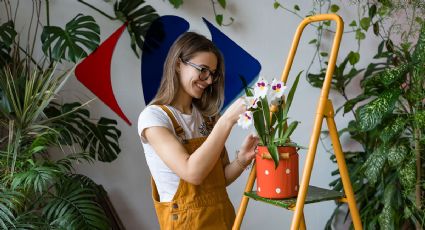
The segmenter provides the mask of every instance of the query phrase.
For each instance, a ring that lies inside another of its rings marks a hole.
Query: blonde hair
[[[217,59],[217,66],[215,74],[218,79],[217,81],[207,87],[199,99],[193,97],[193,103],[200,111],[204,116],[214,116],[218,114],[223,105],[224,97],[224,59],[221,53],[215,45],[207,38],[199,34],[192,32],[187,32],[183,34],[174,42],[169,51],[164,64],[163,74],[159,88],[155,97],[149,104],[152,105],[167,105],[172,103],[178,91],[180,86],[178,74],[176,67],[179,59],[186,61],[192,59],[198,52],[209,52],[214,53]]]

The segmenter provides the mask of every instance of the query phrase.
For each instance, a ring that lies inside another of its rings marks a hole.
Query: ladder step
[[[308,191],[305,202],[305,204],[311,203],[315,203],[323,201],[334,200],[344,198],[344,193],[336,191],[317,187],[313,186],[309,186]],[[250,192],[245,192],[244,195],[248,197],[257,201],[261,201],[267,203],[280,207],[288,209],[292,209],[295,207],[297,199],[296,197],[292,198],[282,199],[274,199],[264,198],[257,195],[256,191],[252,191]]]

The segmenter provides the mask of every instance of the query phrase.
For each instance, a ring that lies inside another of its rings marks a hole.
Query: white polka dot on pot
[[[276,193],[280,194],[281,190],[280,188],[276,188],[275,192],[276,190]]]
[[[288,167],[286,170],[286,174],[290,174],[291,171]]]
[[[269,175],[269,171],[267,170],[265,170],[265,175]]]
[[[259,187],[258,186],[258,191],[261,192],[261,188]]]
[[[298,189],[298,185],[295,186],[295,191],[299,190]]]

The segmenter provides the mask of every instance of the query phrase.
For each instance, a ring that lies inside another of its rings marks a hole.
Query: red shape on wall
[[[122,111],[117,102],[113,92],[111,81],[111,62],[114,49],[119,38],[126,27],[126,23],[118,29],[108,38],[92,53],[81,62],[75,69],[75,74],[78,80],[118,115],[128,124],[132,124]]]

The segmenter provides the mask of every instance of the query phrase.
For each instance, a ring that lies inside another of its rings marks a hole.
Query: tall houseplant
[[[341,135],[346,133],[362,147],[358,151],[345,152],[345,155],[364,227],[368,229],[411,229],[415,224],[417,229],[423,229],[424,223],[423,178],[424,134],[424,86],[424,24],[425,8],[422,1],[412,0],[407,4],[401,1],[377,1],[369,0],[356,2],[357,18],[349,23],[348,33],[352,33],[358,45],[356,49],[350,52],[342,62],[336,66],[332,84],[335,93],[339,94],[347,101],[336,111],[344,114],[352,113],[353,117],[346,128],[339,131]],[[322,23],[317,26],[317,37],[310,41],[316,48],[313,62],[318,59],[322,69],[318,74],[307,73],[309,82],[314,86],[321,87],[325,75],[322,58],[328,54],[321,50],[322,35],[327,32],[333,32],[330,23]],[[372,53],[376,60],[362,68],[360,62],[360,46],[371,30],[381,42],[376,53]],[[337,12],[340,8],[337,1],[318,1],[316,7],[307,14],[318,12]],[[352,82],[361,81],[361,92],[351,97]],[[300,10],[299,6],[295,6],[293,11],[276,2],[275,7],[284,9],[299,16]],[[335,190],[343,190],[341,180],[338,178],[330,184]],[[327,228],[331,228],[331,224],[340,204],[337,208],[328,223]],[[400,35],[399,42],[394,42],[395,35]],[[419,34],[419,41],[414,39]],[[339,175],[336,170],[333,175]],[[336,162],[332,155],[331,160]]]
[[[278,81],[274,79],[270,85],[265,79],[261,78],[255,83],[254,88],[248,87],[244,81],[246,95],[245,100],[248,110],[239,117],[238,124],[244,128],[246,128],[253,123],[261,142],[257,148],[258,152],[256,156],[257,184],[257,195],[269,198],[286,198],[296,196],[298,192],[298,156],[297,151],[298,145],[290,141],[290,137],[296,128],[299,122],[295,120],[287,126],[288,114],[300,77],[301,72],[296,78],[288,94],[287,101],[283,101],[283,94],[286,88],[283,82]]]

